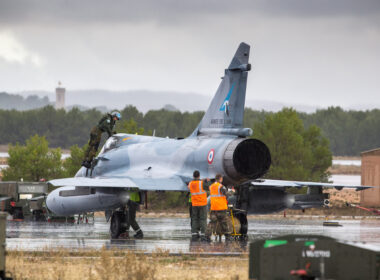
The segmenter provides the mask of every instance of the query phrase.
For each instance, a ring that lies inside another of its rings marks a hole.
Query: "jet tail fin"
[[[224,131],[229,131],[230,134],[232,129],[242,128],[243,122],[244,111],[248,70],[249,72],[252,66],[248,63],[250,48],[249,44],[241,43],[238,48],[229,66],[225,71],[225,74],[210,105],[203,118],[196,129],[191,136],[194,136],[204,134],[210,134],[211,130],[213,134],[224,134]]]

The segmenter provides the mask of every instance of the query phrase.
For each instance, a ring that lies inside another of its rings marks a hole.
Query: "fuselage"
[[[181,178],[180,186],[174,185],[173,190],[189,191],[186,186],[192,178],[194,170],[199,170],[202,178],[214,178],[217,173],[224,175],[224,185],[238,185],[248,180],[260,177],[268,170],[270,163],[270,155],[266,146],[259,140],[243,138],[231,135],[203,135],[181,139],[175,139],[127,134],[117,134],[107,140],[95,161],[94,169],[87,169],[83,167],[77,172],[76,177],[105,178],[130,178],[139,188],[139,181],[147,183],[154,189],[159,189],[163,186],[155,186],[160,179]],[[47,205],[53,212],[64,215],[94,211],[99,211],[123,207],[129,199],[128,186],[115,188],[109,186],[104,188],[98,187],[79,188],[71,186],[64,186],[50,193],[47,199]]]
[[[218,173],[225,174],[223,164],[226,147],[237,138],[233,136],[220,136],[222,135],[192,137],[184,139],[177,139],[135,135],[131,134],[117,134],[108,139],[98,157],[98,160],[92,172],[88,172],[85,168],[81,168],[76,175],[76,177],[83,177],[87,176],[96,177],[106,177],[110,176],[127,177],[131,176],[134,178],[138,177],[145,178],[149,177],[156,178],[178,175],[185,180],[191,180],[193,171],[200,170],[202,178],[213,178]]]

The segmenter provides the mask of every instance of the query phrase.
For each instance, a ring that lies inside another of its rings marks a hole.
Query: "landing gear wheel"
[[[248,224],[247,215],[244,213],[239,213],[236,217],[239,219],[240,223],[241,226],[240,231],[241,236],[238,238],[242,241],[244,241],[248,239],[247,233],[248,231]]]
[[[24,217],[23,213],[22,208],[15,208],[13,214],[13,219],[24,219]]]
[[[125,215],[123,212],[119,211],[115,212],[114,212],[111,218],[110,230],[111,238],[113,239],[117,239],[120,235],[120,234],[124,232],[126,228],[125,227],[123,224],[125,223]]]
[[[123,221],[123,216],[121,212],[114,212],[112,215],[111,220],[110,231],[112,239],[117,239],[122,232],[122,227],[121,225]]]
[[[46,221],[46,219],[42,211],[40,210],[34,210],[33,213],[33,220],[36,221]]]

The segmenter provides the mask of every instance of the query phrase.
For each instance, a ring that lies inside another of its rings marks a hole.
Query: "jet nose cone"
[[[47,196],[46,201],[46,205],[49,210],[56,214],[60,214],[57,198],[58,194],[58,190],[54,190]]]

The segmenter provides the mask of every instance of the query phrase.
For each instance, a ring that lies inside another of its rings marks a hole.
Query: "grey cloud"
[[[380,0],[366,0],[362,1],[352,0],[285,0],[241,0],[237,1],[223,0],[211,0],[207,1],[201,0],[184,1],[172,0],[151,0],[131,1],[115,0],[111,1],[97,0],[48,0],[0,0],[0,23],[7,24],[21,24],[26,22],[31,24],[46,23],[56,24],[72,22],[85,23],[110,22],[130,22],[153,21],[164,23],[187,21],[195,20],[198,16],[209,16],[221,14],[251,13],[264,14],[275,16],[294,16],[301,17],[324,16],[355,16],[378,15],[380,11]]]
[[[223,0],[207,1],[203,0],[179,1],[157,0],[132,2],[116,0],[102,1],[91,0],[47,1],[28,0],[0,0],[0,32],[5,29],[28,50],[41,56],[45,63],[40,69],[28,64],[24,65],[0,61],[0,89],[12,92],[27,89],[52,89],[60,79],[68,89],[102,88],[112,90],[125,90],[144,89],[158,91],[187,91],[212,96],[219,82],[219,77],[238,43],[243,40],[253,46],[251,62],[254,67],[248,82],[249,98],[257,98],[261,96],[281,102],[292,102],[324,106],[329,104],[344,105],[359,103],[365,98],[370,103],[378,98],[378,79],[380,39],[379,9],[380,1],[334,0],[275,0],[229,1]]]

